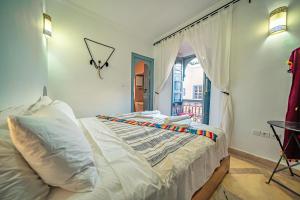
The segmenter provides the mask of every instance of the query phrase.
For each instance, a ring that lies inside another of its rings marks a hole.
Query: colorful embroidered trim
[[[129,120],[112,117],[100,115],[96,116],[100,119],[103,119],[115,122],[128,123],[126,124],[142,126],[151,127],[162,129],[169,130],[177,132],[181,132],[195,134],[207,137],[211,139],[216,142],[218,136],[214,133],[210,131],[198,129],[195,129],[183,127],[173,125],[159,124],[147,122],[142,122],[133,120]]]

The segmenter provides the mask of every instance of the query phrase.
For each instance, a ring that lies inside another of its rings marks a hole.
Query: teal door
[[[132,53],[131,68],[131,112],[134,112],[135,104],[135,89],[137,84],[138,84],[142,93],[140,96],[142,97],[143,105],[143,110],[153,110],[153,104],[154,78],[153,80],[154,74],[154,60],[151,58],[141,55],[134,53]],[[136,65],[142,61],[144,65],[144,72],[142,76],[137,74],[136,73]]]
[[[173,67],[172,72],[172,98],[171,111],[171,115],[174,116],[178,115],[183,112],[182,108],[183,96],[183,67],[182,58],[177,58]]]
[[[210,105],[211,89],[211,82],[205,74],[204,73],[203,88],[203,97],[204,101],[203,110],[203,122],[201,123],[208,124],[209,124],[209,117]]]

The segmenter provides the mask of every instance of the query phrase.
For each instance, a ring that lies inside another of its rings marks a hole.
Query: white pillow
[[[26,105],[12,106],[1,111],[0,112],[0,128],[3,129],[8,129],[7,122],[7,117],[11,115],[19,115],[17,116],[24,115],[28,115],[32,114],[45,106],[50,104],[53,101],[47,96],[41,96],[36,102],[31,105]]]
[[[8,130],[0,130],[0,199],[3,200],[40,200],[45,199],[49,192],[49,188],[40,178],[30,167],[19,152],[15,148],[11,141]]]
[[[56,100],[52,102],[51,105],[52,106],[59,110],[66,115],[73,121],[78,125],[79,125],[79,124],[76,118],[72,108],[68,104],[64,102],[59,100]]]
[[[7,122],[7,117],[11,115],[24,115],[24,114],[27,110],[28,109],[28,105],[22,105],[18,106],[15,106],[4,109],[5,110],[0,111],[0,128],[3,129],[8,129]]]
[[[64,114],[52,106],[48,105],[31,116],[12,116],[8,118],[8,122],[12,141],[18,150],[29,164],[47,184],[54,186],[60,187],[67,190],[75,192],[84,192],[92,190],[96,182],[98,176],[91,149],[83,133],[77,125]]]

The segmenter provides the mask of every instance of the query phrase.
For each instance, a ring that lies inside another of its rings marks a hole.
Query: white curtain
[[[229,65],[231,36],[232,16],[232,4],[227,9],[222,10],[205,20],[189,28],[176,36],[166,40],[155,46],[154,56],[155,58],[155,78],[156,92],[159,93],[165,82],[170,74],[176,58],[178,51],[183,40],[190,44],[194,51],[204,71],[211,81],[214,86],[222,93],[221,97],[222,105],[220,110],[218,113],[221,120],[219,127],[225,131],[227,136],[227,141],[230,141],[232,129],[233,116],[231,99],[229,85]],[[158,103],[156,98],[155,108],[157,108]]]
[[[189,29],[185,31],[184,38],[186,42],[188,42],[193,49],[199,61],[202,66],[204,71],[211,81],[214,86],[222,93],[221,99],[221,109],[218,114],[221,121],[219,125],[227,134],[227,141],[230,141],[230,138],[232,130],[233,115],[229,84],[230,48],[231,39],[232,21],[232,4],[231,6],[221,11],[196,25]]]
[[[181,44],[183,39],[183,35],[184,34],[180,33],[166,40],[161,41],[159,44],[155,45],[154,50],[154,57],[155,67],[154,72],[155,74],[154,83],[155,92],[154,97],[155,95],[154,104],[154,109],[158,109],[159,99],[158,97],[171,72],[174,64]]]

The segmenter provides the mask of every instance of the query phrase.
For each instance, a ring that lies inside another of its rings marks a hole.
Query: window
[[[181,81],[176,81],[174,82],[175,86],[175,90],[177,90],[181,91],[181,87],[182,83]]]
[[[197,99],[198,100],[202,99],[203,95],[202,94],[203,90],[202,85],[193,85],[193,99]]]
[[[180,93],[176,93],[175,95],[174,93],[174,102],[180,102],[181,100],[181,94]]]
[[[182,62],[179,60],[177,60],[173,68],[173,86],[172,91],[173,89],[173,95],[172,102],[177,103],[183,102],[182,101],[182,69],[183,71]]]
[[[192,116],[192,121],[208,124],[209,122],[210,95],[210,81],[206,76],[197,58],[193,54],[192,56],[180,57],[177,58],[172,71],[172,94],[171,111],[171,115],[175,115],[188,114]],[[207,92],[203,93],[204,89]]]

